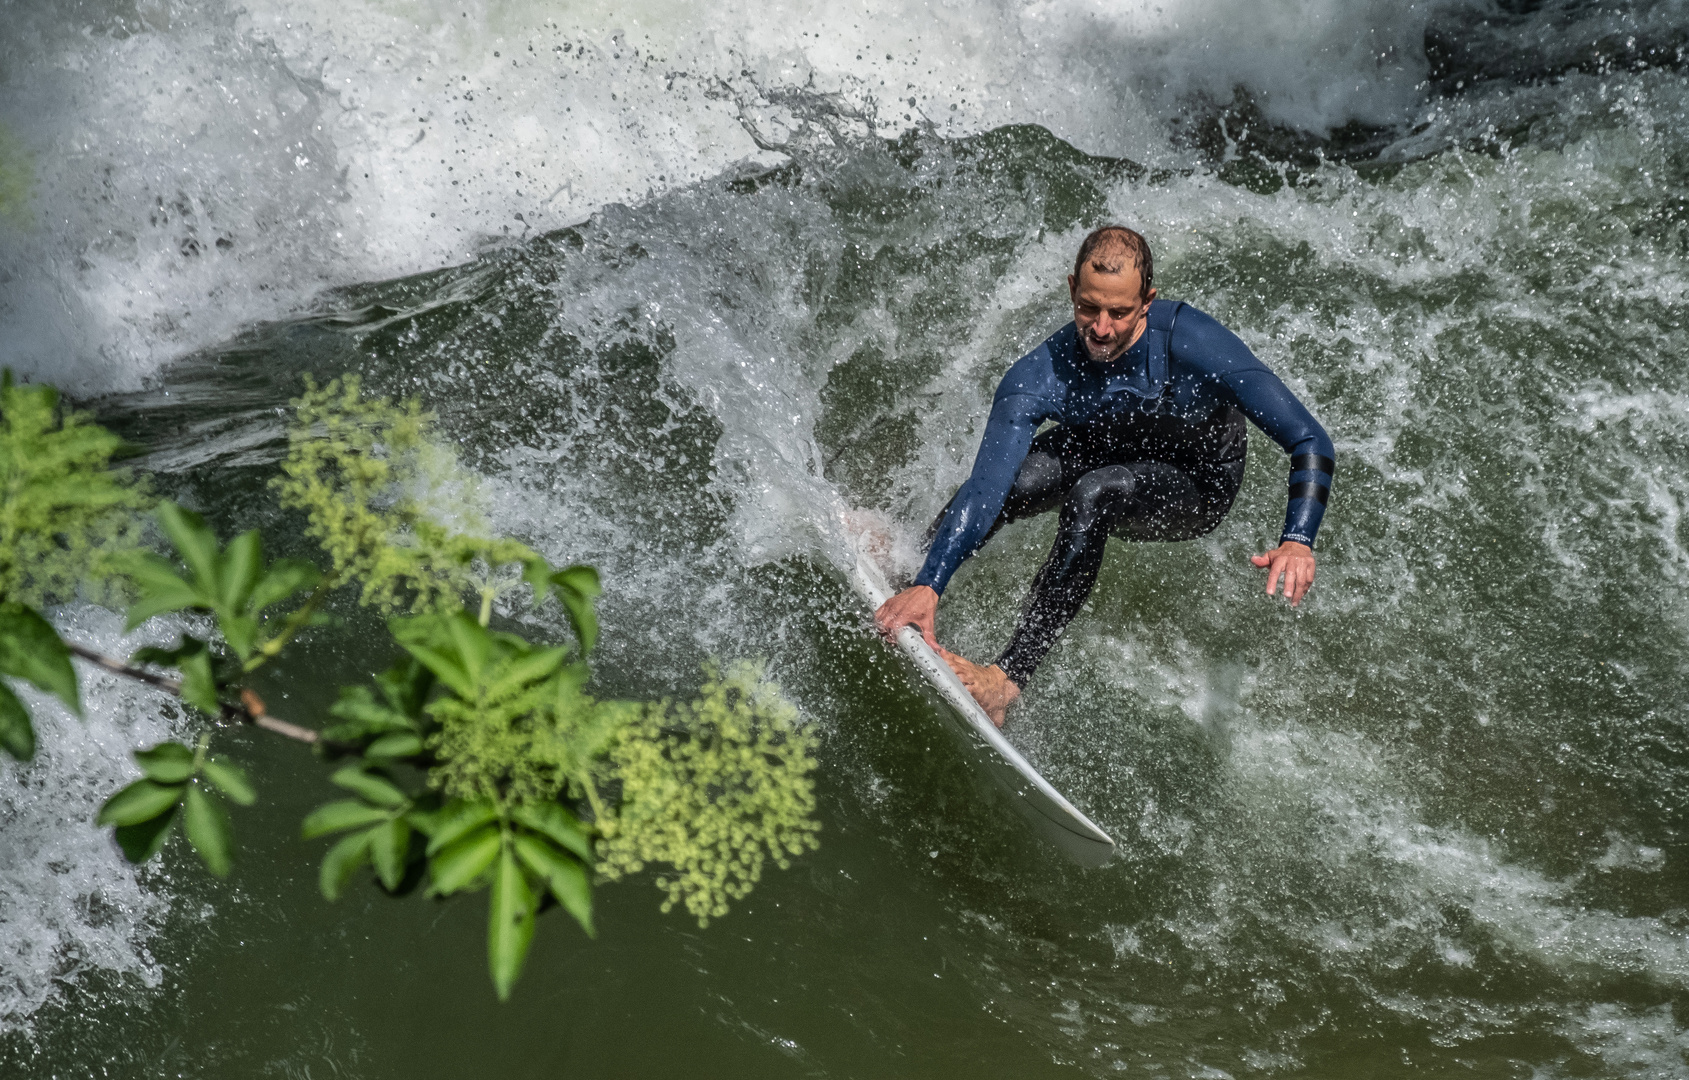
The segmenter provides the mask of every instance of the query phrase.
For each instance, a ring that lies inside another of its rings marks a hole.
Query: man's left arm
[[[1206,314],[1187,308],[1177,323],[1172,346],[1178,359],[1188,358],[1213,373],[1229,389],[1243,413],[1291,456],[1285,521],[1278,548],[1251,558],[1254,565],[1268,569],[1267,594],[1274,595],[1282,580],[1283,593],[1293,606],[1299,604],[1314,580],[1315,562],[1312,549],[1325,511],[1335,470],[1335,448],[1327,432],[1287,387],[1235,335]]]

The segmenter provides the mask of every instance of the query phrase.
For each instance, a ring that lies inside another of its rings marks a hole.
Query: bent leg
[[[1056,541],[1047,560],[1035,578],[1020,621],[1007,647],[996,663],[1016,685],[1022,688],[1086,599],[1097,580],[1109,532],[1132,511],[1139,479],[1130,466],[1115,465],[1089,471],[1076,482],[1063,502]]]
[[[1193,539],[1214,529],[1228,512],[1242,477],[1242,462],[1226,463],[1208,469],[1215,475],[1200,482],[1179,466],[1153,461],[1105,466],[1086,473],[1074,485],[1063,505],[1057,538],[1049,556],[1033,582],[1021,620],[997,664],[1022,689],[1095,586],[1109,535],[1136,541],[1169,541]]]

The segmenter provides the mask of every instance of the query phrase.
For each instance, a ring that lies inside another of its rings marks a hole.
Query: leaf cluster
[[[600,846],[601,870],[611,880],[641,871],[648,863],[667,863],[675,869],[656,880],[667,895],[663,911],[681,902],[703,927],[749,893],[769,859],[783,869],[792,857],[818,846],[813,784],[814,734],[798,726],[796,710],[765,677],[762,665],[740,661],[723,670],[706,669],[707,678],[698,698],[689,704],[648,706],[637,721],[621,728],[609,758],[622,787],[622,803],[615,820],[604,824],[605,839]]]
[[[542,902],[548,895],[593,935],[591,883],[592,843],[588,830],[566,808],[551,802],[511,804],[493,798],[455,799],[436,809],[431,795],[409,796],[388,777],[352,764],[335,773],[333,781],[360,796],[323,805],[306,818],[302,832],[307,839],[339,832],[347,833],[330,848],[321,864],[320,885],[325,898],[336,900],[353,874],[372,863],[382,886],[392,893],[426,876],[431,894],[442,897],[489,886],[488,953],[490,973],[500,1000],[507,999],[524,963]],[[416,843],[418,835],[427,837],[426,844]]]
[[[202,737],[196,751],[179,742],[166,742],[132,755],[143,771],[143,777],[118,791],[101,808],[96,823],[114,826],[117,842],[131,862],[142,863],[162,850],[179,818],[191,846],[213,873],[220,877],[228,875],[233,863],[233,834],[217,792],[240,805],[252,805],[257,796],[244,770],[236,764],[207,753],[208,738]]]
[[[411,858],[413,831],[428,820],[428,800],[413,799],[397,786],[389,776],[368,769],[362,764],[349,764],[332,775],[331,781],[360,797],[325,804],[306,817],[301,830],[306,840],[338,832],[349,832],[332,846],[322,862],[319,882],[322,893],[328,900],[337,900],[353,873],[366,864],[373,864],[382,885],[390,892],[400,892]]]
[[[223,639],[243,670],[250,671],[275,655],[311,617],[313,602],[280,621],[265,618],[269,608],[321,583],[322,576],[313,564],[292,558],[266,563],[259,533],[251,529],[222,546],[201,516],[167,501],[159,506],[158,519],[185,566],[185,571],[156,554],[138,553],[128,560],[128,570],[140,594],[128,611],[127,628],[132,630],[153,616],[182,610],[212,614]],[[177,648],[141,648],[132,660],[175,667],[182,673],[181,697],[190,704],[212,714],[220,712],[223,674],[210,642],[184,634]]]
[[[124,471],[110,468],[110,461],[123,445],[117,437],[79,414],[61,409],[57,392],[49,386],[16,386],[9,371],[0,373],[0,599],[35,605],[74,598],[84,585],[95,591],[94,599],[105,599],[114,555],[133,550],[140,543],[139,513],[151,503],[144,487]]]

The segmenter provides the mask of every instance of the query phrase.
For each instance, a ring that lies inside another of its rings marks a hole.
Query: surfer
[[[1068,280],[1075,319],[1013,365],[999,384],[973,470],[929,531],[929,555],[912,585],[888,599],[876,612],[877,627],[890,637],[905,625],[917,627],[997,725],[1095,585],[1108,536],[1137,541],[1188,541],[1214,530],[1231,507],[1244,477],[1247,417],[1289,453],[1288,507],[1278,547],[1250,560],[1267,571],[1266,592],[1298,605],[1315,579],[1314,543],[1335,469],[1335,450],[1327,433],[1286,386],[1228,329],[1191,305],[1157,298],[1150,248],[1139,232],[1111,224],[1085,237]],[[990,665],[976,664],[939,646],[934,634],[938,598],[959,566],[1005,524],[1059,508],[1058,538],[1033,583],[1018,624],[1004,652]],[[1037,435],[1045,420],[1060,425]]]

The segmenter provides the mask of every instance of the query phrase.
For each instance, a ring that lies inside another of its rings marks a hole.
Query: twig
[[[224,720],[247,723],[306,745],[320,745],[339,750],[356,750],[354,746],[323,738],[317,731],[279,719],[269,714],[263,700],[249,688],[241,688],[241,705],[223,703],[220,716]],[[66,642],[67,649],[75,655],[114,673],[157,687],[180,698],[181,681],[124,663],[118,659],[74,643]]]
[[[87,648],[72,642],[65,642],[69,651],[81,658],[96,664],[112,672],[158,687],[178,696],[182,693],[180,681],[129,665],[115,658]]]
[[[243,687],[240,692],[242,707],[224,704],[224,715],[244,720],[264,729],[291,739],[313,745],[324,741],[319,732],[270,716],[262,699],[252,689]]]

